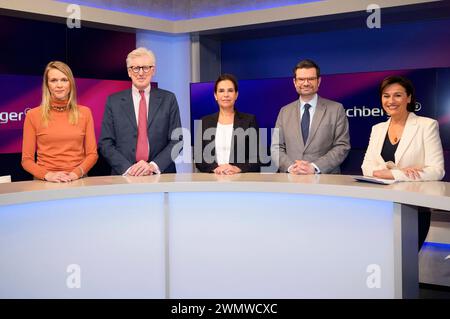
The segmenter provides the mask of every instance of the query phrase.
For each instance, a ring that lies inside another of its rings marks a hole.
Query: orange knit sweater
[[[24,125],[23,135],[22,158],[22,167],[38,179],[43,179],[48,171],[60,171],[73,172],[80,177],[88,172],[96,162],[98,158],[93,119],[90,109],[83,106],[79,106],[79,119],[77,124],[73,125],[69,123],[69,111],[59,112],[52,110],[50,112],[50,119],[47,126],[42,125],[42,113],[40,105],[27,112]],[[37,153],[37,162],[35,162],[35,153]]]

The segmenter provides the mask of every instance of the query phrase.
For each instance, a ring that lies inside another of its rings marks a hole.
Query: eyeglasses
[[[141,69],[142,69],[144,73],[148,73],[154,66],[150,65],[151,66],[130,66],[129,69],[131,69],[133,73],[139,73]]]
[[[298,82],[303,83],[307,81],[310,82],[312,82],[318,79],[317,77],[311,77],[307,78],[295,78],[295,81]]]

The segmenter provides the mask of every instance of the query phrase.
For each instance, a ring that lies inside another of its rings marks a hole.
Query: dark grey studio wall
[[[0,74],[9,74],[41,75],[47,63],[53,60],[60,60],[69,64],[76,77],[107,79],[127,80],[128,78],[125,68],[125,59],[128,53],[135,48],[136,38],[135,33],[122,32],[90,27],[81,24],[81,28],[67,28],[65,20],[52,22],[25,18],[0,15],[0,43],[2,43],[2,50],[0,50]]]
[[[266,38],[246,39],[231,39],[223,40],[221,44],[221,71],[234,74],[241,79],[269,78],[290,76],[293,68],[298,61],[305,58],[310,58],[316,61],[320,66],[323,74],[349,73],[371,71],[409,69],[443,67],[450,67],[450,18],[427,21],[404,22],[382,25],[381,29],[369,29],[365,27],[334,31],[330,22],[330,30],[303,34],[274,36]]]

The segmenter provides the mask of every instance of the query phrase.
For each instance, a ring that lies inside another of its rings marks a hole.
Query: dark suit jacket
[[[258,159],[259,143],[258,124],[254,115],[235,111],[230,159],[229,163],[240,168],[242,172],[260,172],[260,164]],[[219,116],[219,112],[205,116],[201,119],[202,127],[197,131],[195,143],[196,143],[195,152],[198,154],[200,150],[197,146],[201,145],[201,159],[195,156],[196,166],[201,172],[212,172],[218,166],[215,148],[215,140],[217,124]],[[244,132],[249,128],[254,128],[256,133],[250,138],[251,131]],[[210,134],[205,138],[204,134],[207,129]],[[206,146],[208,149],[204,153]]]
[[[102,123],[102,130],[99,145],[99,150],[103,156],[111,166],[113,175],[118,175],[122,174],[137,161],[135,160],[137,137],[137,128],[136,117],[133,104],[131,88],[114,94],[108,97]],[[154,161],[158,166],[162,173],[176,173],[175,165],[172,159],[172,149],[176,153],[174,159],[180,153],[182,146],[182,135],[179,133],[173,141],[171,137],[173,130],[181,127],[179,109],[175,95],[171,92],[156,88],[152,88],[150,92],[150,97],[148,117],[149,161]]]

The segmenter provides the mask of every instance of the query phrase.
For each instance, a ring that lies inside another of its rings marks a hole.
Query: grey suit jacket
[[[136,162],[135,158],[137,138],[137,123],[133,104],[131,88],[114,94],[108,97],[102,123],[102,130],[99,145],[100,152],[110,165],[112,169],[112,175],[118,175],[123,174],[128,168]],[[176,138],[172,139],[172,132],[176,129],[181,127],[181,123],[178,104],[175,95],[171,92],[156,88],[152,88],[150,94],[149,108],[147,125],[149,144],[149,162],[154,161],[158,166],[162,173],[175,173],[176,169],[172,157],[176,157],[182,149],[182,134],[177,134]]]
[[[300,125],[300,116],[299,101],[297,100],[283,107],[279,113],[272,138],[271,153],[272,159],[281,172],[287,172],[288,167],[293,164],[296,160],[304,160],[312,162],[317,165],[322,173],[329,174],[340,174],[340,165],[346,157],[350,149],[349,127],[347,118],[342,104],[323,98],[319,96],[315,112],[312,121],[308,138],[305,145],[303,141]]]

